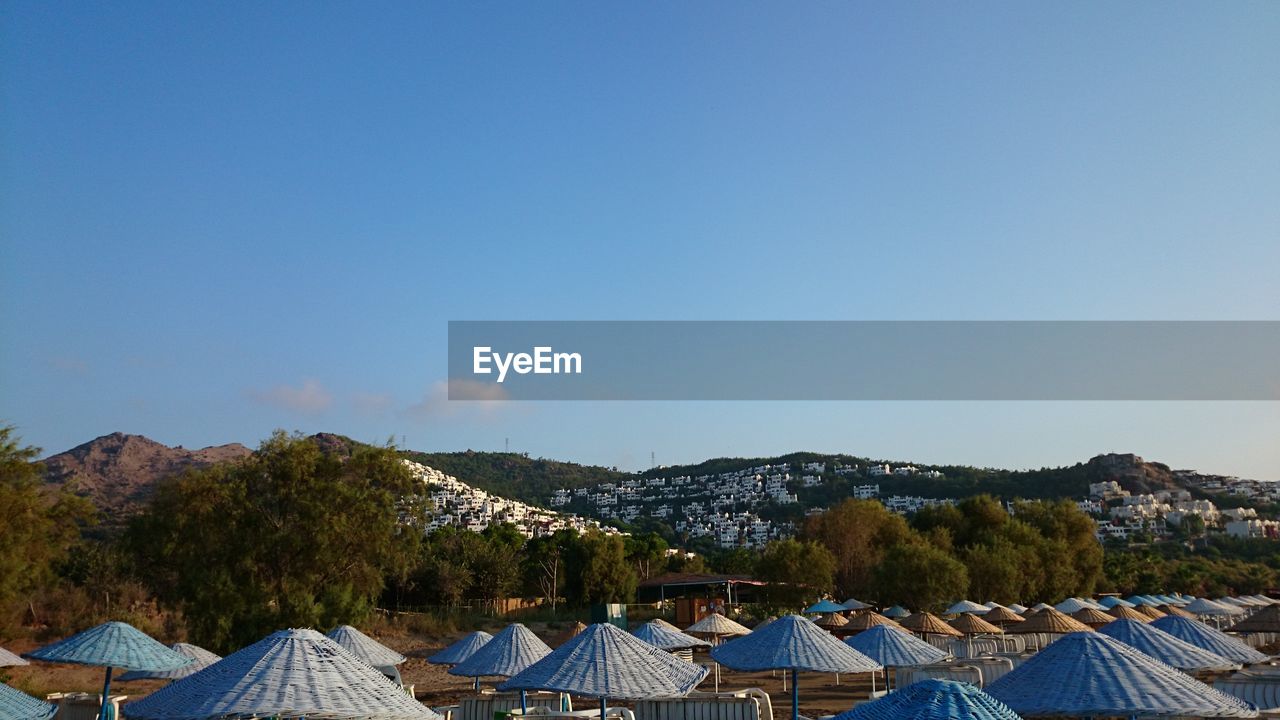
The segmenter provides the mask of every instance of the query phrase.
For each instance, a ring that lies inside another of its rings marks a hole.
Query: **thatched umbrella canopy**
[[[1024,618],[1013,611],[1005,607],[996,607],[981,617],[985,620],[996,625],[1003,627],[1011,624],[1024,622]]]
[[[823,615],[813,622],[818,626],[830,631],[844,626],[849,622],[845,618],[835,612],[830,612]]]
[[[920,612],[903,619],[899,624],[907,629],[923,635],[935,634],[961,638],[963,634],[932,613]]]
[[[1118,605],[1109,610],[1107,613],[1116,619],[1121,619],[1134,620],[1142,622],[1150,622],[1152,618],[1132,607]]]
[[[874,627],[885,625],[900,629],[903,627],[897,622],[881,614],[868,610],[857,614],[848,620],[847,622],[840,630],[844,633],[858,633]]]
[[[1147,616],[1148,618],[1153,620],[1165,617],[1165,614],[1153,606],[1147,605],[1143,605],[1135,608],[1136,611]]]
[[[964,634],[969,636],[983,634],[1000,634],[1004,631],[999,627],[974,614],[968,614],[966,613],[953,620],[949,623],[952,627]]]
[[[1072,618],[1081,622],[1095,629],[1108,624],[1116,620],[1116,618],[1109,614],[1093,608],[1085,608],[1071,614]]]
[[[1190,613],[1175,605],[1163,605],[1157,609],[1166,614],[1164,615],[1188,618],[1195,618],[1194,614]]]
[[[1035,614],[1024,621],[1007,629],[1006,632],[1013,634],[1029,634],[1033,633],[1064,634],[1075,632],[1093,632],[1093,628],[1051,607]]]

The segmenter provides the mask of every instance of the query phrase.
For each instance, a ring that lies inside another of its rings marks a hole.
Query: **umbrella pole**
[[[876,680],[876,671],[873,670],[871,673],[871,694],[873,698],[876,691],[875,678]],[[886,677],[886,683],[887,681],[887,675]]]
[[[474,691],[478,693],[480,689],[480,679],[477,675],[474,679]]]
[[[606,720],[606,699],[603,695],[600,699],[600,720]]]
[[[113,667],[107,666],[105,674],[105,679],[103,688],[102,701],[99,718],[101,720],[108,720],[109,694]]]
[[[791,687],[793,714],[793,720],[799,720],[800,716],[798,706],[798,670],[792,667],[791,672]]]
[[[521,712],[522,716],[527,716],[528,712],[527,701],[527,690],[522,689],[520,692],[521,708]]]

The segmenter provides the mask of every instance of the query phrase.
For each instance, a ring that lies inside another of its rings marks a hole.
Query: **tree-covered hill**
[[[467,451],[447,453],[435,453],[403,451],[401,456],[441,471],[473,486],[498,495],[545,506],[555,489],[592,486],[607,482],[618,482],[633,475],[608,468],[537,458],[530,458],[522,454]]]

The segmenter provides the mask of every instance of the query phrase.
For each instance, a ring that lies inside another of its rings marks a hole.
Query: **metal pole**
[[[108,666],[106,670],[102,696],[102,703],[99,718],[101,720],[108,720],[109,694],[113,668]]]
[[[480,677],[477,675],[474,679],[474,690],[478,693],[480,689]]]
[[[601,696],[600,701],[600,720],[606,720],[606,698],[603,696]]]
[[[521,708],[521,712],[522,716],[527,716],[528,712],[527,701],[527,690],[523,689],[520,692]]]
[[[791,679],[792,685],[791,690],[792,694],[793,720],[799,720],[800,716],[798,706],[798,670],[792,667],[791,674]]]

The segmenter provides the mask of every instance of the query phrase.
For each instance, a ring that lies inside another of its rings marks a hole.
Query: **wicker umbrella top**
[[[1100,627],[1116,620],[1114,616],[1093,608],[1085,608],[1071,614],[1072,618],[1092,627]]]
[[[0,648],[0,667],[15,666],[23,666],[31,664],[28,661],[3,648]]]
[[[731,636],[750,634],[751,630],[717,612],[707,616],[685,629],[684,632],[695,635]]]
[[[375,667],[386,667],[395,666],[405,662],[407,658],[399,653],[385,646],[354,627],[349,625],[342,625],[327,633],[328,637],[358,657]]]
[[[903,619],[900,623],[904,628],[923,634],[934,634],[961,637],[962,633],[931,613],[925,612],[920,612]]]
[[[989,622],[1000,625],[1023,622],[1026,619],[1006,607],[996,607],[982,617]]]
[[[1174,616],[1188,618],[1195,618],[1194,614],[1190,613],[1175,605],[1164,605],[1157,608],[1168,616]]]
[[[1134,620],[1142,622],[1149,622],[1152,618],[1140,612],[1135,608],[1127,606],[1117,605],[1107,612],[1116,619],[1121,619]]]
[[[936,679],[928,679],[905,687],[875,701],[863,704],[837,716],[832,720],[900,720],[904,718],[917,720],[1021,720],[1019,715],[1002,703],[978,688],[962,682]]]
[[[1153,606],[1147,605],[1143,605],[1135,608],[1136,611],[1147,616],[1150,619],[1158,619],[1164,617],[1165,614]]]
[[[1280,632],[1280,606],[1270,606],[1259,611],[1252,616],[1239,622],[1227,629],[1231,632],[1241,632],[1245,633],[1268,632],[1272,633]]]
[[[970,614],[966,613],[951,621],[950,625],[957,630],[966,635],[989,634],[998,634],[1004,632],[1001,628],[993,624],[974,614]]]
[[[859,632],[867,630],[873,627],[885,625],[901,629],[902,627],[899,623],[885,616],[873,611],[864,611],[849,619],[845,625],[841,627],[841,631],[847,631]]]
[[[128,624],[121,622],[108,622],[26,654],[28,658],[53,662],[154,671],[173,670],[193,662],[191,658],[174,651]]]
[[[57,712],[57,706],[30,696],[5,684],[0,683],[0,716],[8,720],[50,720]]]
[[[845,618],[838,614],[834,613],[826,613],[813,622],[818,626],[829,629],[843,628],[849,622]]]
[[[1016,634],[1031,633],[1044,633],[1063,634],[1075,632],[1093,632],[1093,628],[1051,607],[1041,611],[1030,617],[1024,622],[1010,627],[1007,632]]]

